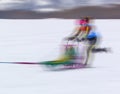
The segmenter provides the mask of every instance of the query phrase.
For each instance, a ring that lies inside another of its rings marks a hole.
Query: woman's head
[[[90,21],[90,17],[84,17],[81,19],[77,19],[76,22],[77,25],[87,25]]]

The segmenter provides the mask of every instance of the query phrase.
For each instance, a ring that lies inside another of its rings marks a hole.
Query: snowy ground
[[[97,30],[103,36],[102,40],[101,47],[109,47],[112,49],[112,53],[107,53],[109,54],[104,53],[95,55],[95,59],[93,63],[93,68],[83,69],[78,70],[60,71],[55,72],[53,71],[44,71],[41,66],[37,65],[20,65],[4,64],[0,64],[0,94],[74,94],[72,93],[79,94],[119,94],[120,92],[120,88],[119,90],[120,84],[120,63],[119,65],[120,58],[119,60],[120,50],[119,37],[120,31],[119,24],[120,20],[96,20],[95,22]],[[13,61],[40,61],[51,60],[55,59],[59,56],[60,50],[60,46],[62,42],[62,39],[67,36],[71,33],[74,27],[74,22],[73,20],[51,19],[47,19],[43,20],[0,20],[0,62],[8,61],[12,62]]]

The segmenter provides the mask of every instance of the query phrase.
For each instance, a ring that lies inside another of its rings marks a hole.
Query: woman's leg
[[[97,39],[96,37],[88,39],[87,38],[88,44],[88,48],[86,54],[86,60],[84,64],[87,65],[88,63],[89,57],[90,59],[90,54],[93,48],[94,50]]]

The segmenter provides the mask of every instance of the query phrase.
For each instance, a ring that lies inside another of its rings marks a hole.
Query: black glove
[[[77,37],[77,42],[85,41],[86,39],[87,38],[78,39]]]
[[[65,38],[65,40],[74,40],[76,38],[74,37],[67,37],[69,38]]]

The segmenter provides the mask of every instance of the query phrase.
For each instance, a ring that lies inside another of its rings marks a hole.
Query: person
[[[98,36],[94,29],[94,26],[91,24],[92,18],[88,17],[84,17],[81,19],[76,21],[77,25],[76,30],[75,28],[75,33],[71,36],[67,38],[65,38],[69,41],[70,40],[74,40],[78,42],[79,42],[83,41],[88,43],[87,53],[87,57],[85,63],[83,64],[87,65],[90,54],[90,52],[96,53],[97,52],[105,52],[109,51],[105,48],[97,48],[95,47],[97,43],[98,37]]]

